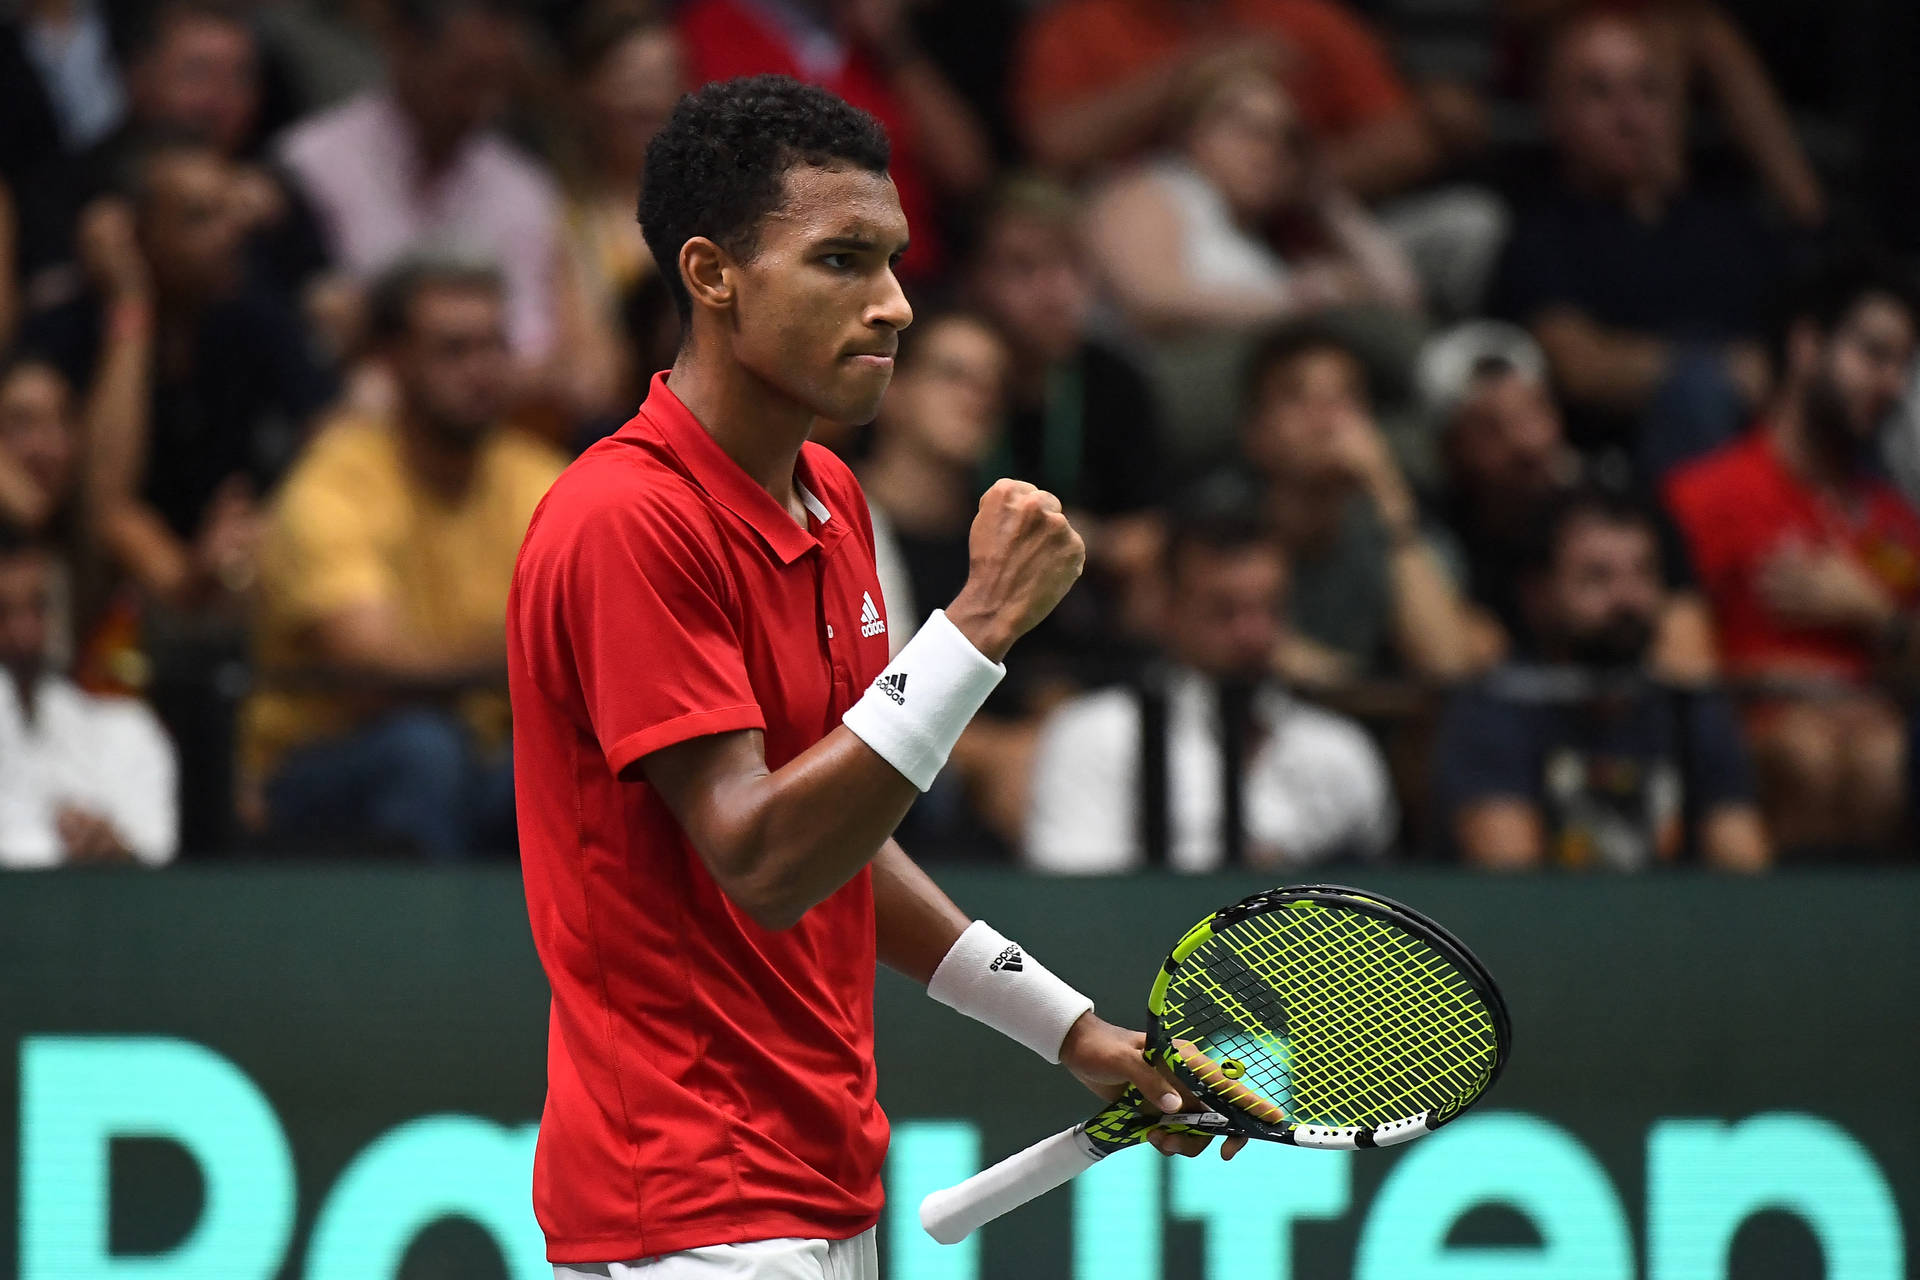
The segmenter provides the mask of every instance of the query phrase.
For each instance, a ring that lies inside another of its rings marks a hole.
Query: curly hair
[[[785,173],[796,165],[886,172],[891,151],[884,128],[871,116],[830,93],[785,76],[761,75],[711,83],[683,97],[646,152],[638,216],[648,245],[667,284],[683,324],[691,317],[692,303],[678,269],[679,252],[689,238],[709,238],[739,258],[752,257],[761,220],[781,204]]]

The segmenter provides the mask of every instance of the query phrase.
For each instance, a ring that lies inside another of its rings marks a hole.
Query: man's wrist
[[[957,939],[928,982],[929,996],[1021,1043],[1052,1064],[1061,1062],[1072,1031],[1093,1008],[1093,1001],[1064,982],[1026,951],[983,921],[975,920]]]
[[[1016,638],[1011,629],[1002,622],[996,612],[972,606],[967,600],[965,589],[945,611],[947,618],[982,655],[995,662],[1003,662]]]

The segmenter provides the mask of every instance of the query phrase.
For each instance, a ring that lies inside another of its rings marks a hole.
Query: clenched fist
[[[966,584],[947,610],[947,616],[988,658],[1002,660],[1013,642],[1049,615],[1080,575],[1085,561],[1085,544],[1068,521],[1057,498],[1029,483],[1002,478],[984,495],[970,533],[970,573]]]

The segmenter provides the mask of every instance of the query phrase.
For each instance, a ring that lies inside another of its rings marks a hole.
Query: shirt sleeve
[[[1295,10],[1285,34],[1305,43],[1311,62],[1311,89],[1302,95],[1315,127],[1336,135],[1365,127],[1387,118],[1407,113],[1411,108],[1410,93],[1391,63],[1379,39],[1362,20],[1331,3],[1316,11]],[[1309,11],[1316,15],[1309,23],[1301,21]]]
[[[1438,806],[1441,820],[1449,824],[1462,807],[1495,798],[1535,802],[1539,789],[1531,733],[1522,709],[1496,698],[1484,689],[1469,689],[1455,695],[1444,714],[1434,751]]]
[[[1686,697],[1683,711],[1688,717],[1689,733],[1686,783],[1694,789],[1697,814],[1702,818],[1716,808],[1733,805],[1746,806],[1756,804],[1757,792],[1751,765],[1731,704],[1719,694],[1705,694]]]
[[[618,775],[652,752],[700,736],[765,727],[764,715],[750,684],[738,622],[739,597],[720,559],[684,517],[662,507],[610,508],[575,529],[554,621],[573,656],[586,713],[610,768]]]
[[[267,588],[275,609],[296,625],[309,625],[343,609],[378,604],[393,598],[398,589],[391,568],[378,545],[377,521],[369,518],[365,496],[337,469],[316,462],[308,468],[297,472],[286,486],[272,516],[263,553]]]
[[[1099,874],[1128,870],[1138,863],[1133,800],[1138,772],[1140,725],[1137,707],[1130,691],[1109,691],[1075,699],[1055,711],[1042,728],[1032,775],[1032,793],[1024,839],[1025,864],[1029,869],[1058,874]]]
[[[1488,313],[1530,327],[1542,313],[1559,304],[1579,305],[1581,291],[1573,279],[1568,238],[1553,213],[1538,208],[1522,211],[1498,260],[1488,302]]]
[[[1370,739],[1358,725],[1317,710],[1301,709],[1292,713],[1296,722],[1283,728],[1275,749],[1262,754],[1256,762],[1257,773],[1249,790],[1251,825],[1263,843],[1272,844],[1291,863],[1318,861],[1346,854],[1373,857],[1385,852],[1394,838],[1398,812],[1385,764]]]
[[[116,699],[97,706],[94,713],[99,776],[107,783],[101,794],[106,816],[137,859],[148,867],[171,863],[178,850],[179,826],[176,794],[177,762],[172,744],[153,712],[142,703]]]
[[[1014,50],[1013,98],[1017,122],[1028,128],[1047,114],[1095,95],[1125,78],[1104,66],[1099,51],[1106,42],[1097,31],[1087,31],[1081,5],[1059,4],[1034,13]]]

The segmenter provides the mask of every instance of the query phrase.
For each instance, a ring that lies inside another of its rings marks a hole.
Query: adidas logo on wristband
[[[884,675],[876,679],[874,686],[898,705],[904,705],[904,691],[908,680],[905,672],[897,672],[890,675]]]
[[[990,971],[1022,972],[1024,967],[1023,955],[1017,944],[1008,944],[989,965]]]

